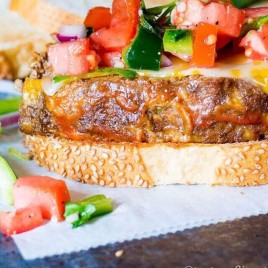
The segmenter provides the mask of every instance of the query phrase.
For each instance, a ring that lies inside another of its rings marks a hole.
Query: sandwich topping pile
[[[265,141],[268,137],[268,7],[239,9],[228,1],[212,1],[188,0],[174,1],[166,5],[147,9],[143,0],[114,0],[111,8],[97,7],[89,10],[83,26],[72,25],[64,26],[55,35],[55,43],[50,45],[47,53],[35,55],[30,77],[25,80],[23,87],[23,99],[20,110],[20,129],[27,135],[26,142],[35,155],[42,145],[44,149],[37,158],[38,162],[63,175],[91,183],[107,184],[106,177],[111,185],[132,185],[145,186],[156,184],[149,180],[145,183],[140,177],[145,172],[143,167],[134,183],[123,173],[128,168],[131,173],[135,168],[130,164],[123,167],[122,176],[115,175],[98,168],[93,164],[86,163],[84,156],[79,158],[83,163],[67,171],[58,163],[48,163],[46,158],[59,159],[54,150],[49,156],[45,151],[48,140],[54,144],[51,148],[62,147],[61,142],[74,145],[76,150],[66,148],[66,162],[69,158],[69,150],[80,156],[79,146],[102,144],[106,149],[103,161],[108,161],[107,147],[123,145],[134,147],[159,144],[178,146],[189,144],[234,144],[240,142]],[[114,184],[111,178],[118,176]],[[190,184],[198,181],[183,181]],[[217,177],[223,175],[218,171]],[[72,159],[74,165],[77,159]]]

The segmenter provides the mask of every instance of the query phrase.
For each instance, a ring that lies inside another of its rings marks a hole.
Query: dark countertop
[[[5,237],[0,234],[0,268],[33,268],[45,268],[49,267],[53,268],[68,267],[72,268],[93,267],[189,267],[187,268],[196,267],[228,267],[247,268],[268,267],[268,215],[262,215],[208,226],[160,236],[153,238],[138,240],[134,240],[129,242],[119,243],[97,248],[65,255],[50,257],[28,261],[23,260],[12,239]],[[116,257],[114,253],[122,249],[125,253],[120,257]]]

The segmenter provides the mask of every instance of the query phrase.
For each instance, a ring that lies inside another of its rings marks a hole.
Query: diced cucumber
[[[175,54],[183,55],[185,58],[190,57],[192,56],[193,50],[193,40],[192,31],[188,30],[174,29],[166,29],[163,39],[164,51],[169,52]]]
[[[8,205],[12,205],[13,203],[13,184],[14,184],[16,180],[16,176],[15,174],[7,162],[4,158],[0,156],[0,201]]]

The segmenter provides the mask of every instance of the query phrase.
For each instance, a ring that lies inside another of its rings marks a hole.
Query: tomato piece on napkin
[[[28,206],[28,207],[17,209],[16,211],[12,212],[0,212],[0,229],[2,233],[8,236],[12,235],[17,234],[31,230],[43,224],[43,221],[41,209],[39,206]]]
[[[63,216],[65,209],[65,202],[70,201],[70,196],[65,182],[48,177],[40,176],[32,176],[28,177],[22,177],[17,180],[15,184],[13,189],[14,199],[14,204],[16,208],[20,208],[25,207],[32,205],[40,206],[41,208],[43,218],[48,219],[55,219],[59,221],[65,220]]]

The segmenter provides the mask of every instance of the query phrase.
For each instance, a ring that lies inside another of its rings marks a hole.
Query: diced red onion
[[[80,38],[85,38],[87,33],[86,32],[86,28],[82,25],[65,25],[61,27],[59,33],[56,35],[59,41],[61,42],[65,42],[79,39]]]
[[[256,8],[248,8],[242,9],[245,11],[246,17],[247,18],[256,18],[264,16],[267,16],[268,14],[268,7],[258,7]]]
[[[161,64],[160,62],[161,67],[169,67],[173,65],[172,61],[166,56],[167,55],[162,54],[161,59]]]
[[[0,117],[0,125],[3,127],[7,127],[15,125],[17,125],[19,117],[19,113],[17,112],[13,112],[15,113],[11,113]]]
[[[186,62],[189,62],[191,60],[191,56],[183,54],[177,53],[170,53],[175,56],[176,56],[176,57],[181,59]]]
[[[76,36],[65,36],[60,34],[56,34],[56,36],[58,40],[58,41],[63,42],[74,41],[78,39],[78,37]]]

